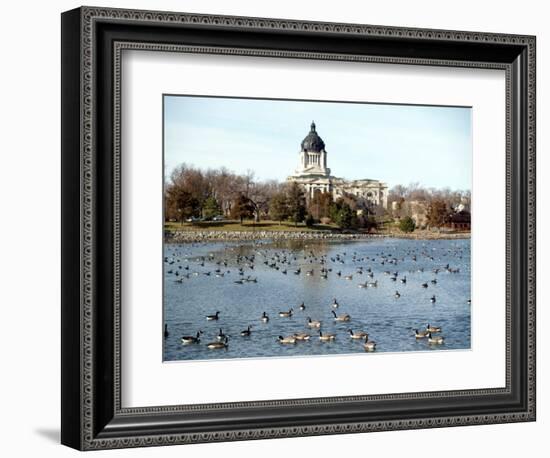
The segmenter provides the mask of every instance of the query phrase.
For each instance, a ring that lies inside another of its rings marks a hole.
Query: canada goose
[[[207,321],[211,321],[218,320],[220,312],[219,311],[215,311],[217,312],[213,315],[207,315],[206,318]]]
[[[319,340],[324,341],[330,341],[335,340],[335,335],[333,334],[322,334],[321,330],[320,332],[319,330]]]
[[[442,336],[432,336],[432,332],[428,332],[428,342],[431,344],[443,344],[444,342],[444,337]]]
[[[262,318],[260,318],[263,323],[267,323],[269,320],[269,318],[265,311],[264,311],[262,316],[260,317]]]
[[[400,298],[401,296],[401,294],[397,291],[395,291],[394,297],[396,298]]]
[[[418,331],[418,329],[414,329],[415,335],[415,336],[417,339],[426,338],[428,335],[428,331]]]
[[[359,283],[358,286],[360,288],[366,288],[368,287],[368,283],[366,282],[362,283]]]
[[[441,327],[433,326],[428,323],[426,327],[426,331],[432,333],[436,333],[441,332],[442,328]]]
[[[287,311],[283,311],[279,312],[279,317],[291,317],[292,315],[293,309],[291,309]]]
[[[430,299],[431,304],[432,303],[435,303],[436,302],[436,298],[434,294]]]
[[[228,337],[223,333],[222,328],[220,328],[218,333],[217,338],[218,341],[222,341],[226,339]]]
[[[168,327],[166,323],[164,326],[164,338],[167,338],[169,335]]]
[[[363,339],[368,338],[368,333],[362,331],[356,332],[355,332],[351,329],[348,330],[351,339]]]
[[[321,322],[317,320],[312,320],[309,316],[307,319],[307,325],[312,328],[320,328],[321,326]]]
[[[333,300],[332,307],[337,308],[339,307],[339,304],[337,300],[336,299],[335,297]]]
[[[348,275],[344,277],[346,281],[347,280],[351,280],[353,279],[353,275]]]
[[[286,336],[288,337],[279,336],[278,339],[279,343],[284,344],[295,344],[296,342],[296,338],[293,336]]]
[[[249,325],[246,330],[241,331],[240,335],[244,337],[247,337],[251,335],[251,326]]]
[[[468,299],[467,302],[470,306],[471,303],[471,299]]]
[[[306,333],[296,333],[291,337],[293,337],[298,341],[306,341],[310,339],[310,335]]]
[[[376,342],[368,340],[368,336],[366,337],[365,338],[365,342],[363,345],[364,349],[367,351],[374,351],[376,348]]]
[[[437,284],[437,279],[432,279],[431,282],[433,284]]]
[[[423,283],[421,286],[424,288],[428,288],[428,284],[427,283]]]
[[[405,275],[404,277],[400,279],[401,283],[405,284],[407,281],[407,279]]]
[[[306,306],[305,308],[305,304],[306,303],[302,302],[299,307],[299,308],[301,311],[305,310]]]
[[[338,315],[333,311],[331,311],[334,317],[334,320],[340,322],[346,322],[351,320],[351,318],[349,314],[346,314]]]
[[[224,341],[220,341],[212,342],[207,344],[207,348],[212,349],[224,349],[228,348],[228,341],[227,336]]]
[[[181,339],[182,344],[191,344],[200,343],[200,336],[202,333],[203,332],[199,330],[196,335],[197,336],[183,336]]]

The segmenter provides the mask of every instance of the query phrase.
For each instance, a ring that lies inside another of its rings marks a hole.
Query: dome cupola
[[[302,151],[309,152],[320,152],[325,149],[325,144],[321,137],[317,134],[316,129],[316,125],[312,120],[310,132],[304,139],[301,144]]]

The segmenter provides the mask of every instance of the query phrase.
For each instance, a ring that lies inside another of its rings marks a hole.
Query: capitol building
[[[388,185],[383,182],[371,179],[347,180],[340,178],[331,175],[331,169],[327,167],[327,153],[324,142],[317,132],[315,123],[312,122],[309,134],[304,139],[301,144],[301,150],[299,154],[299,165],[294,174],[288,177],[286,181],[299,183],[306,191],[308,197],[312,198],[316,192],[327,192],[332,194],[334,200],[345,195],[352,195],[365,200],[371,206],[378,206],[387,207]]]

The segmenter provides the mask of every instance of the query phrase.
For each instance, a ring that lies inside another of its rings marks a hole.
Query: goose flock
[[[453,262],[463,258],[468,247],[452,245],[437,250],[421,243],[407,247],[400,251],[387,247],[369,255],[355,251],[352,244],[340,245],[344,250],[323,255],[306,243],[300,250],[257,242],[250,246],[228,245],[222,250],[204,255],[193,255],[193,248],[201,244],[172,245],[168,256],[164,258],[165,281],[184,284],[196,277],[223,282],[224,288],[235,288],[237,292],[247,284],[252,288],[262,288],[265,280],[261,272],[270,271],[285,276],[291,275],[316,278],[322,282],[330,278],[342,281],[342,288],[359,288],[365,291],[385,290],[395,284],[388,297],[398,306],[406,307],[413,298],[425,297],[425,303],[437,308],[441,275],[460,275],[462,264]],[[364,325],[369,316],[357,316],[356,308],[350,307],[350,299],[332,297],[323,303],[298,300],[292,305],[264,304],[244,316],[236,317],[220,303],[202,318],[209,324],[191,329],[180,340],[183,349],[203,344],[210,350],[229,350],[236,346],[243,347],[251,344],[259,332],[271,335],[272,341],[286,347],[305,345],[314,341],[334,345],[345,340],[369,352],[379,349],[378,339],[380,330],[373,332],[370,325]],[[402,331],[404,337],[414,342],[425,342],[430,348],[443,346],[448,341],[443,335],[442,326],[431,323],[418,326],[421,321],[438,317],[424,313]],[[168,338],[172,331],[166,322],[163,337]],[[471,304],[470,297],[462,297],[463,304]],[[180,328],[174,321],[170,320],[170,327]],[[236,321],[241,322],[240,329],[236,328]],[[254,289],[248,290],[250,295],[254,295]],[[421,292],[425,290],[429,293],[427,297]]]

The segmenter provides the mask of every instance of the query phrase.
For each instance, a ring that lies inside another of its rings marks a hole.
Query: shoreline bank
[[[441,233],[426,231],[421,231],[410,233],[343,233],[320,231],[206,231],[165,231],[164,238],[165,243],[194,243],[212,241],[220,242],[227,241],[282,240],[312,240],[335,241],[344,241],[365,240],[379,238],[396,238],[420,240],[443,240],[466,239],[470,238],[470,232]]]

